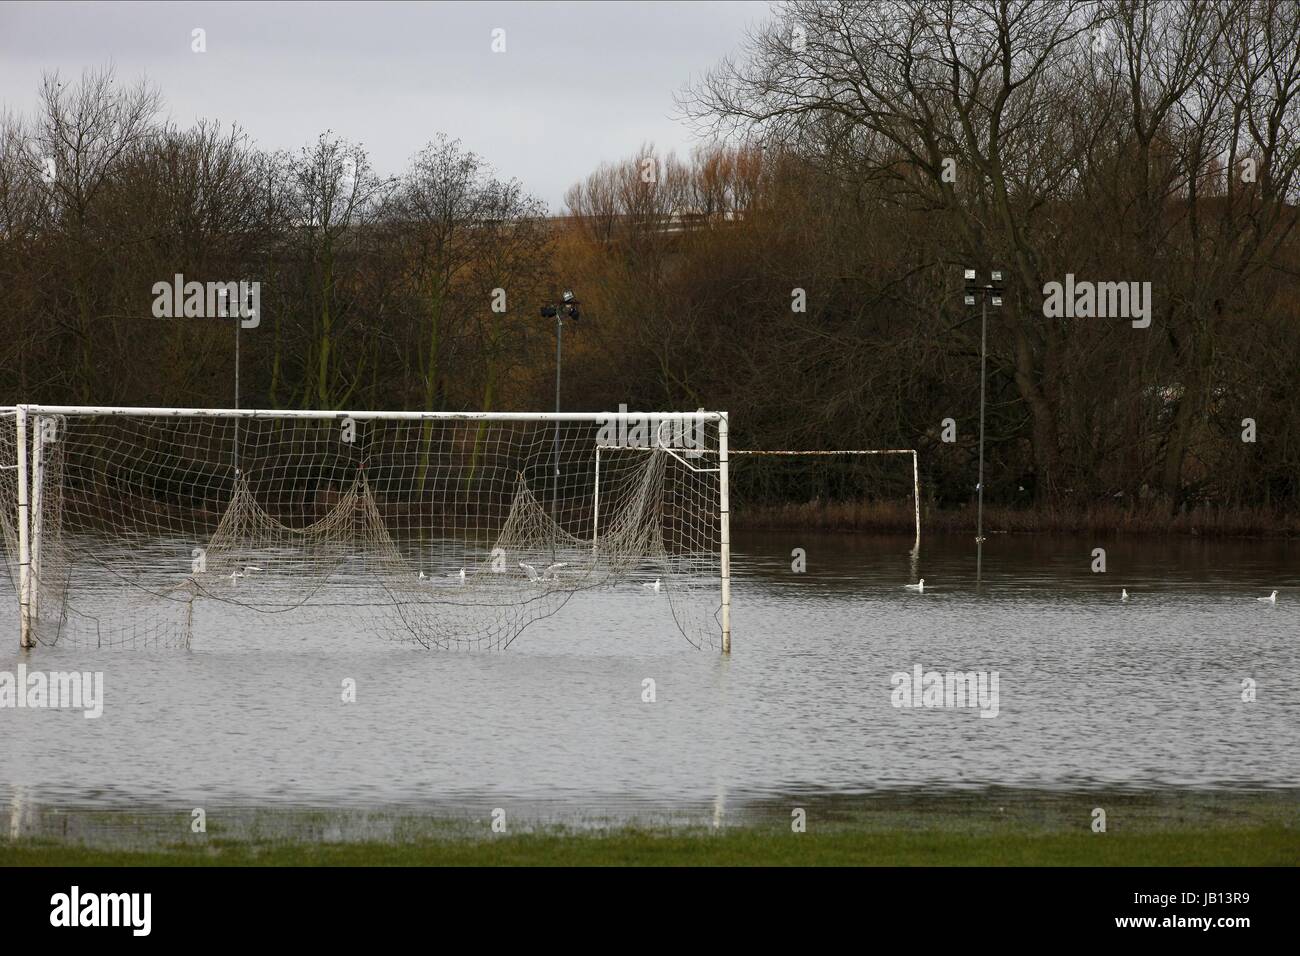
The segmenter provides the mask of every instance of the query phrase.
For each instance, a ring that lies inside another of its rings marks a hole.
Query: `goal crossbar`
[[[587,422],[598,423],[622,419],[658,423],[668,421],[715,422],[726,417],[727,413],[714,411],[674,412],[487,412],[465,411],[410,411],[263,409],[248,408],[232,409],[119,406],[75,406],[26,404],[17,406],[0,406],[0,414],[22,410],[28,415],[86,415],[107,416],[325,420],[349,418],[356,420],[429,421],[563,422]]]

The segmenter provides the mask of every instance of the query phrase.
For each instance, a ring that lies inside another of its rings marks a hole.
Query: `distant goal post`
[[[657,574],[680,632],[693,644],[731,650],[726,412],[414,412],[28,405],[0,408],[0,523],[19,610],[21,644],[188,646],[195,630],[248,625],[273,627],[300,612],[332,625],[339,606],[360,608],[355,628],[427,646],[505,648],[530,623],[554,613],[576,592]],[[639,429],[680,437],[639,463],[621,468],[603,488],[591,479],[600,436]],[[603,549],[590,548],[600,490]],[[222,605],[206,624],[197,607]],[[695,455],[712,459],[708,468],[693,467]]]
[[[914,536],[913,551],[919,551],[921,534],[920,484],[918,453],[916,449],[849,449],[827,450],[766,450],[730,448],[727,453],[729,457],[742,457],[747,456],[766,457],[801,458],[831,457],[910,456],[911,462]],[[650,451],[650,445],[637,448],[624,445],[601,444],[596,447],[596,476],[599,483],[601,452],[637,450]],[[597,546],[596,533],[599,522],[598,514],[593,523],[593,548]]]

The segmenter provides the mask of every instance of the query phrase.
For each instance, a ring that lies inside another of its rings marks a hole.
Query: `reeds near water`
[[[1300,536],[1300,516],[1263,507],[1200,505],[1176,511],[1157,503],[1126,504],[1099,502],[1081,504],[1043,505],[1024,509],[985,505],[984,518],[985,533],[1100,533],[1207,536]],[[757,530],[804,530],[911,534],[914,530],[914,512],[909,501],[852,501],[792,503],[735,508],[732,521],[733,528]],[[974,533],[977,522],[974,506],[952,509],[922,508],[922,534]]]

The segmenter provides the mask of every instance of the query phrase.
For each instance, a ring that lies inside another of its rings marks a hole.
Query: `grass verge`
[[[601,834],[530,833],[487,839],[418,842],[410,844],[375,842],[323,844],[282,843],[244,844],[209,843],[136,851],[34,843],[0,847],[0,865],[34,866],[243,865],[290,866],[697,866],[1288,866],[1300,862],[1300,831],[1276,827],[1202,833],[1083,834],[958,834],[938,832],[844,833],[826,835],[741,831],[693,834],[624,830]]]
[[[608,866],[612,865],[715,866],[1284,866],[1300,864],[1300,791],[1226,792],[1057,792],[994,790],[951,793],[918,791],[773,799],[750,806],[744,822],[716,828],[704,825],[519,826],[520,832],[491,835],[489,819],[394,811],[351,813],[308,808],[211,810],[208,834],[190,834],[188,814],[50,809],[38,817],[32,835],[0,843],[0,865],[37,866],[222,865],[315,866]],[[808,832],[791,832],[791,807],[804,808]],[[1106,809],[1107,833],[1092,833],[1091,823],[1097,807]]]

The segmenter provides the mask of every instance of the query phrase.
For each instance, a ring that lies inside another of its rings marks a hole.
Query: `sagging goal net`
[[[555,613],[577,592],[655,584],[682,634],[696,647],[724,647],[721,578],[725,532],[722,491],[727,466],[719,448],[726,416],[718,413],[503,414],[90,409],[25,406],[0,414],[0,511],[10,575],[28,643],[92,646],[189,646],[196,622],[215,614],[226,628],[257,628],[291,616],[431,647],[504,648],[532,622]],[[649,447],[641,453],[597,459],[595,449],[612,438]]]

